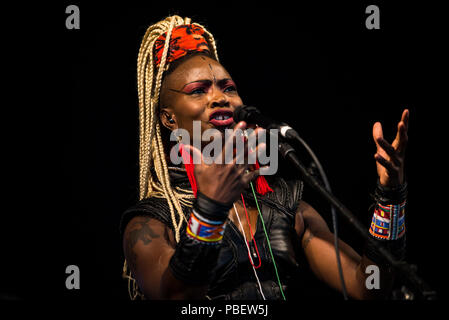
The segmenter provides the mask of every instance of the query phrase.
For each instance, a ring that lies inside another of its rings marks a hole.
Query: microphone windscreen
[[[248,119],[252,116],[253,118],[257,113],[257,115],[261,113],[260,112],[256,107],[243,105],[238,107],[234,110],[233,116],[234,122],[238,123],[239,122],[241,121],[250,122],[255,119]]]
[[[239,106],[234,110],[233,117],[235,123],[237,123],[244,120],[246,118],[246,114],[245,107],[246,106],[242,105],[240,106]]]

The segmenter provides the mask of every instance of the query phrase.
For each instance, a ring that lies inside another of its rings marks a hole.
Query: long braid
[[[180,230],[184,221],[187,221],[182,209],[182,205],[192,207],[194,196],[192,191],[177,187],[173,189],[170,182],[169,169],[167,165],[157,109],[158,105],[163,75],[168,68],[167,58],[171,34],[174,28],[178,26],[191,23],[191,19],[173,15],[149,27],[146,31],[139,50],[137,61],[137,87],[139,103],[139,199],[150,197],[166,198],[168,204],[175,233],[176,243],[180,238]],[[130,296],[133,300],[139,296],[143,298],[125,260],[123,271],[123,277],[128,279],[128,287]],[[157,38],[166,32],[166,38],[159,67],[155,69],[154,62],[154,48]],[[206,40],[213,51],[213,56],[218,62],[218,56],[215,41],[211,33],[206,30],[201,24],[193,23],[205,31]],[[150,168],[154,168],[154,174]]]
[[[155,160],[162,166],[156,172],[158,178],[162,185],[170,209],[172,221],[175,231],[175,238],[178,243],[179,239],[179,230],[183,220],[180,218],[180,223],[177,222],[173,206],[174,205],[182,217],[184,216],[182,209],[174,194],[170,185],[168,169],[165,159],[165,154],[162,142],[159,121],[156,124],[156,137],[155,142],[157,151]],[[167,31],[166,42],[165,42],[160,65],[157,75],[153,99],[153,103],[159,100],[160,89],[162,82],[162,75],[165,69],[166,59],[169,47],[169,43],[176,18],[175,16],[171,18],[171,22]],[[152,117],[156,113],[155,106],[154,107]]]
[[[149,47],[151,51],[151,45],[142,45],[141,50],[139,53],[138,62],[138,84],[139,106],[140,139],[139,161],[140,167],[140,200],[144,197],[143,191],[146,189],[146,185],[148,181],[148,166],[150,154],[148,148],[149,143],[148,142],[151,135],[152,128],[148,128],[152,122],[151,115],[148,114],[150,109],[151,98],[153,66],[152,59],[152,54],[146,53]],[[148,35],[148,31],[144,38],[144,44]],[[154,43],[155,39],[150,43]],[[150,61],[147,60],[149,56]]]
[[[206,39],[208,43],[212,46],[213,52],[214,57],[217,62],[219,61],[217,49],[215,40],[212,34],[203,26],[197,23],[192,23],[202,28],[203,29],[207,39]]]

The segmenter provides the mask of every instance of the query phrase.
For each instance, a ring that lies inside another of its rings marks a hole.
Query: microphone
[[[246,123],[259,125],[265,129],[278,129],[282,137],[289,139],[300,139],[300,138],[297,132],[285,123],[280,123],[273,120],[265,116],[255,107],[242,105],[238,107],[234,110],[233,117],[234,121],[237,123],[241,121],[245,121]]]

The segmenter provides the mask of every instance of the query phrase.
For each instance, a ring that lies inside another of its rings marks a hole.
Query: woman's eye
[[[202,88],[197,88],[189,92],[191,93],[188,94],[195,94],[206,93],[206,89],[201,87]]]
[[[225,87],[223,91],[226,92],[232,91],[236,91],[236,87],[232,85]]]

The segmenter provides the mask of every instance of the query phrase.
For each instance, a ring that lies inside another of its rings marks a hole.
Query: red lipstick
[[[213,125],[217,127],[222,126],[228,126],[232,124],[234,122],[233,117],[233,112],[229,109],[217,109],[212,112],[209,119],[209,122]]]

